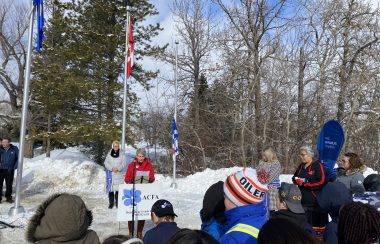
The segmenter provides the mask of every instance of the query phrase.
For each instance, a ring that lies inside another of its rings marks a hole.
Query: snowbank
[[[104,186],[105,172],[102,167],[93,162],[76,148],[70,148],[68,149],[55,150],[51,152],[51,157],[49,158],[43,155],[25,161],[23,173],[23,184],[29,193],[35,192],[46,191],[51,192],[64,191],[68,189],[75,191],[100,189],[98,188]]]

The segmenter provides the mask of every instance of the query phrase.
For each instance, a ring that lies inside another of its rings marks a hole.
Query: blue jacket
[[[206,221],[204,216],[202,213],[202,209],[200,212],[201,222],[202,220],[201,229],[201,230],[207,233],[213,237],[217,240],[223,235],[225,234],[228,229],[226,227],[226,223],[222,223],[217,220],[216,218],[212,218],[208,221]]]
[[[256,244],[259,230],[267,221],[266,215],[267,211],[264,204],[260,202],[260,204],[249,205],[241,206],[231,209],[225,212],[225,215],[227,219],[226,224],[228,231],[218,240],[222,244]],[[252,234],[248,234],[248,232]]]
[[[173,234],[179,230],[176,223],[174,222],[162,222],[157,225],[157,226],[146,232],[143,238],[143,243],[146,244],[166,244]]]
[[[10,170],[17,169],[18,161],[18,157],[19,149],[15,146],[11,144],[9,148],[7,150],[3,148],[0,149],[1,152],[0,169],[5,169]]]

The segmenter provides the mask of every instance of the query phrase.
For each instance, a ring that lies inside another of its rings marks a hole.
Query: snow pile
[[[93,162],[77,149],[75,148],[64,149],[52,151],[50,159],[43,155],[41,155],[25,162],[23,174],[23,185],[25,185],[28,192],[51,191],[49,192],[63,191],[68,189],[75,190],[99,190],[99,187],[104,187],[105,172],[102,167]]]

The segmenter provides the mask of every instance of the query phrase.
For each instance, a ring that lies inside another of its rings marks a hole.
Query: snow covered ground
[[[0,243],[25,243],[24,236],[24,231],[28,221],[40,203],[53,193],[63,192],[67,192],[79,195],[83,198],[89,209],[93,210],[94,220],[92,227],[98,234],[101,240],[112,234],[128,234],[127,222],[116,222],[117,209],[108,210],[108,201],[104,186],[105,172],[103,168],[95,164],[76,148],[70,148],[65,150],[53,150],[50,159],[42,155],[25,161],[23,173],[22,192],[22,196],[21,205],[25,208],[26,212],[18,216],[12,217],[8,217],[8,211],[12,205],[3,201],[0,205],[0,221],[17,225],[23,227],[14,229],[8,228],[0,230]],[[220,180],[224,181],[227,176],[241,168],[236,167],[216,170],[208,169],[185,178],[177,179],[178,189],[169,188],[172,181],[171,177],[166,177],[159,174],[156,175],[156,181],[162,184],[166,199],[172,202],[175,211],[178,216],[177,221],[179,227],[185,228],[200,228],[199,210],[201,210],[203,195],[210,185]],[[287,182],[291,180],[291,175],[281,175],[280,180]],[[145,231],[153,226],[151,222],[147,221],[145,225]],[[370,169],[364,174],[367,175],[374,172]]]

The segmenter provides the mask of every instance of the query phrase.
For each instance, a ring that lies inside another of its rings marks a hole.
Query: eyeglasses
[[[299,154],[300,157],[304,157],[308,155],[309,154]]]

